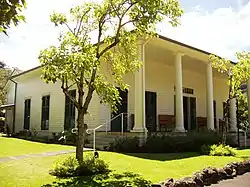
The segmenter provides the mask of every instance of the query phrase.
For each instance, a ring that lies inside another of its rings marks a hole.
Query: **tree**
[[[5,84],[6,84],[11,73],[11,72],[10,68],[6,67],[6,64],[4,62],[0,61],[0,105],[5,104],[6,102],[6,91],[4,89]]]
[[[43,66],[43,78],[46,82],[50,82],[54,83],[60,80],[63,93],[71,99],[78,112],[77,121],[77,136],[76,157],[80,163],[83,159],[83,155],[84,137],[86,133],[86,126],[84,126],[84,117],[88,112],[89,105],[94,93],[98,95],[102,103],[109,104],[114,111],[117,111],[116,104],[120,102],[119,92],[116,86],[123,90],[128,89],[128,85],[123,82],[123,76],[128,73],[137,71],[140,67],[142,63],[138,59],[138,39],[144,39],[156,36],[154,33],[156,24],[163,20],[164,18],[168,18],[170,23],[174,26],[178,26],[179,18],[183,12],[179,7],[178,0],[105,0],[101,3],[90,2],[70,9],[70,17],[63,14],[55,13],[51,14],[51,21],[57,26],[64,26],[68,30],[60,35],[59,40],[59,45],[42,50],[39,57],[40,61]],[[69,89],[76,85],[78,92],[77,99],[70,96]],[[108,67],[108,74],[102,71],[105,66]],[[93,38],[96,43],[93,46]]]
[[[241,124],[240,128],[244,129],[249,128],[247,124],[248,124],[248,103],[246,94],[243,94],[239,96],[238,99],[238,107],[239,117],[239,121]]]
[[[16,27],[20,21],[25,21],[25,17],[22,15],[20,15],[20,13],[26,6],[26,1],[24,0],[0,0],[0,32],[4,32],[7,36],[7,29],[11,26],[9,25],[14,24]]]
[[[226,123],[223,128],[225,133],[227,130],[227,122],[229,118],[229,113],[228,109],[230,105],[230,100],[237,97],[239,105],[239,114],[241,115],[237,116],[241,119],[243,119],[245,112],[243,111],[245,107],[246,99],[242,92],[241,87],[241,85],[247,83],[248,79],[250,79],[250,53],[248,52],[242,52],[240,53],[236,53],[238,61],[236,64],[231,64],[233,63],[229,60],[214,55],[210,55],[210,61],[212,62],[212,66],[216,69],[219,71],[217,72],[224,73],[228,78],[228,83],[229,89],[228,94],[228,98],[226,102],[225,111],[227,111],[225,114],[224,119]],[[225,134],[223,142],[225,143],[226,141],[226,136]]]

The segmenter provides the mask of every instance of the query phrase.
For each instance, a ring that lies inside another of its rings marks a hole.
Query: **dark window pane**
[[[49,95],[47,96],[43,96],[42,99],[42,116],[41,129],[44,130],[48,130],[49,128],[49,113],[50,101],[50,97]]]
[[[70,129],[75,127],[75,107],[73,103],[69,97],[65,96],[65,109],[64,126],[64,130],[70,130]],[[76,96],[76,90],[71,90],[69,91],[70,97],[71,95],[74,99]]]

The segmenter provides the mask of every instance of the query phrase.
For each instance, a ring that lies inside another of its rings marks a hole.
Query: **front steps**
[[[103,150],[110,145],[111,142],[115,141],[115,139],[120,137],[124,136],[128,136],[128,133],[123,133],[123,136],[122,133],[120,132],[96,132],[96,149]],[[84,146],[88,147],[93,148],[93,133],[91,133],[88,137],[89,143]]]

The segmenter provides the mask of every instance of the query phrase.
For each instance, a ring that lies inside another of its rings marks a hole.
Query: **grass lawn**
[[[250,149],[246,150],[239,150],[237,156],[238,157],[223,157],[201,156],[195,153],[165,154],[132,154],[128,155],[108,152],[100,152],[100,157],[109,163],[110,167],[113,171],[108,175],[102,176],[62,179],[58,179],[48,174],[49,170],[57,159],[62,159],[68,155],[65,155],[28,159],[19,160],[0,163],[0,187],[12,187],[16,186],[21,187],[74,187],[72,186],[81,187],[85,187],[90,186],[95,187],[99,187],[103,186],[112,187],[120,186],[125,187],[129,182],[133,184],[133,186],[141,187],[145,186],[145,179],[149,180],[153,182],[158,182],[171,177],[175,178],[179,178],[190,175],[196,171],[200,170],[208,166],[212,166],[221,167],[230,162],[243,160],[243,157],[250,157]],[[93,154],[89,152],[85,154]]]
[[[54,151],[67,150],[71,150],[75,148],[71,146],[58,145],[54,144],[48,144],[32,142],[30,141],[13,138],[3,137],[0,136],[0,157],[14,156],[26,154],[35,153],[50,152]]]

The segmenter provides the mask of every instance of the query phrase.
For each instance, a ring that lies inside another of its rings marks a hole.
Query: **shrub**
[[[201,146],[200,153],[205,155],[209,155],[210,153],[210,145],[207,145],[205,144]]]
[[[138,152],[161,153],[187,152],[201,152],[201,147],[204,145],[208,145],[219,144],[221,141],[221,135],[215,132],[187,132],[189,133],[171,134],[168,133],[164,134],[153,134],[149,135],[145,143],[140,147],[138,138],[126,137],[119,138],[114,141],[110,143],[109,149],[110,151],[135,153]],[[227,140],[232,143],[232,137],[228,137]],[[208,150],[202,150],[207,154],[209,154]]]
[[[99,158],[89,157],[88,157],[82,162],[84,163],[81,163],[78,171],[78,175],[82,176],[89,175],[105,173],[109,171],[108,166],[108,164],[103,160]]]
[[[109,151],[122,152],[126,152],[133,153],[138,152],[139,148],[139,138],[137,137],[120,137],[116,139],[114,140],[116,141],[111,142],[109,146]]]
[[[30,130],[21,130],[20,132],[19,130],[18,136],[22,136],[27,137],[31,136],[32,134]]]
[[[38,132],[35,127],[32,127],[31,130],[31,135],[35,137],[37,137],[38,133]]]
[[[235,156],[236,154],[236,149],[231,147],[228,145],[226,146],[222,144],[218,145],[212,145],[210,148],[210,154],[208,155],[215,156]]]
[[[218,134],[214,132],[205,132],[201,133],[195,132],[188,132],[190,133],[175,135],[177,136],[171,136],[167,134],[149,136],[144,146],[144,151],[147,152],[163,153],[178,152],[199,152],[202,150],[200,150],[202,145],[207,145],[218,144],[221,140],[221,136]]]
[[[49,173],[55,176],[62,177],[82,176],[87,176],[96,174],[105,173],[109,171],[108,166],[104,161],[98,158],[90,157],[86,157],[82,163],[79,163],[75,157],[71,156],[63,160],[59,160],[54,164],[53,169]]]

